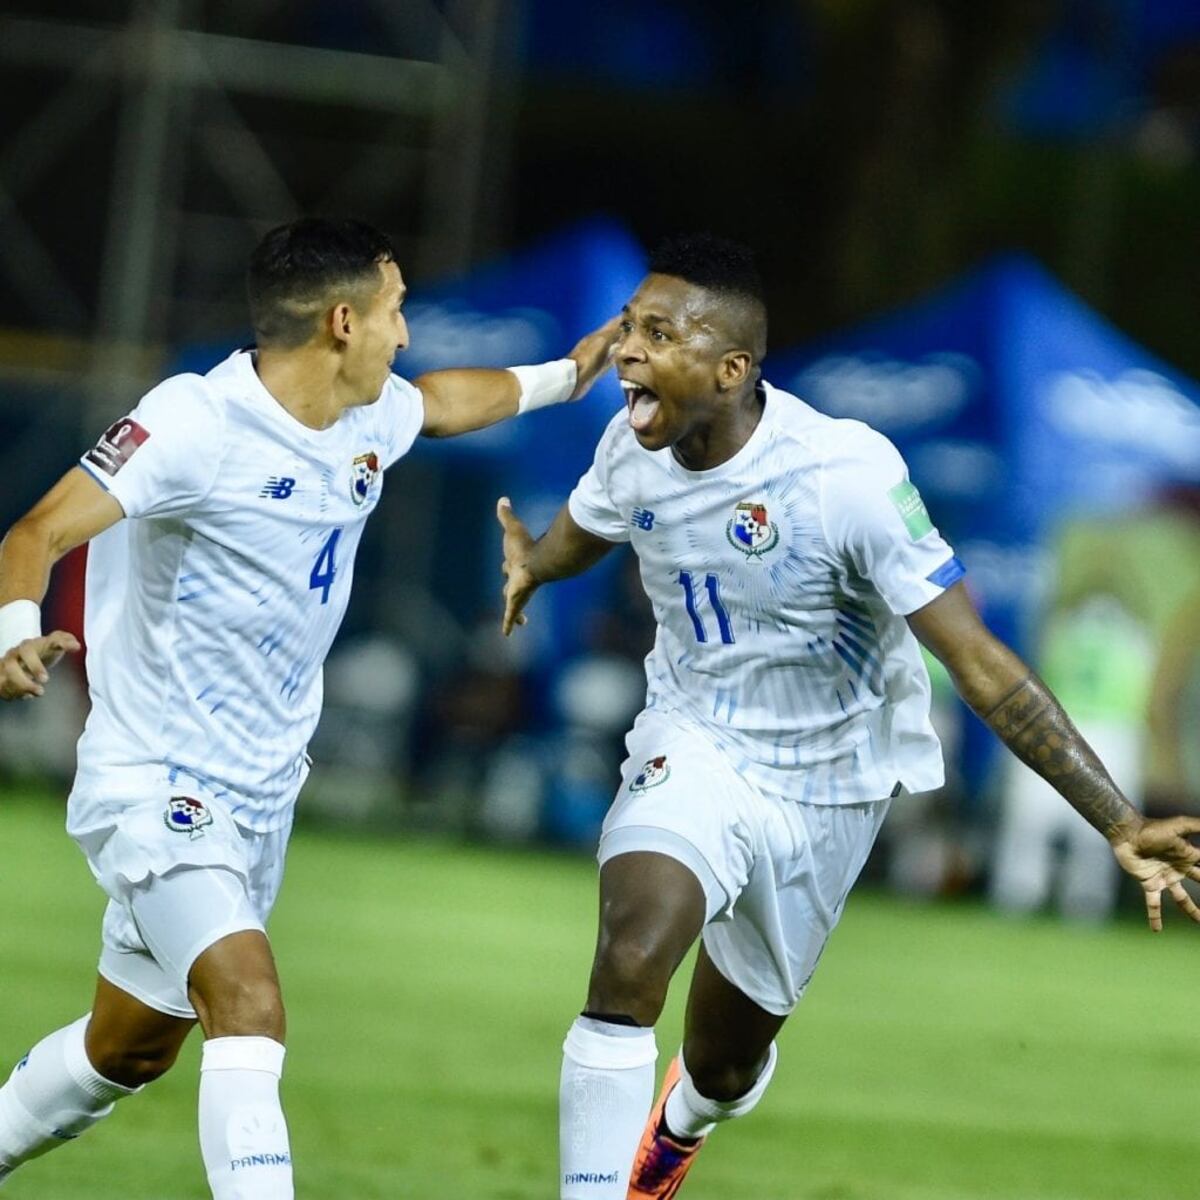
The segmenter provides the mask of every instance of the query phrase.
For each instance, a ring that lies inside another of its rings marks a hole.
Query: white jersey
[[[85,617],[91,711],[78,748],[78,770],[68,820],[73,834],[105,823],[113,811],[172,790],[221,802],[240,824],[263,833],[286,825],[305,770],[305,752],[322,704],[322,666],[346,609],[357,548],[365,520],[380,499],[383,470],[408,451],[424,422],[423,401],[417,388],[393,375],[374,404],[346,409],[333,426],[320,432],[300,424],[269,394],[256,373],[252,352],[237,352],[207,374],[173,376],[149,392],[128,417],[112,426],[79,464],[119,502],[127,517],[89,544]]]
[[[933,525],[897,451],[885,437],[858,421],[830,419],[788,394],[764,384],[765,404],[760,422],[744,446],[729,461],[706,471],[689,471],[666,449],[652,452],[640,447],[623,411],[608,425],[591,466],[569,499],[569,513],[580,527],[611,542],[631,541],[659,629],[646,663],[649,708],[673,713],[702,727],[743,776],[765,791],[813,803],[851,803],[886,798],[900,785],[913,792],[938,787],[944,782],[941,749],[929,720],[930,685],[917,642],[902,617],[928,604],[963,575],[963,567]]]

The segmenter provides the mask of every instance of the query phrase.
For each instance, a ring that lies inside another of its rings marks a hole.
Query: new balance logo
[[[655,515],[653,511],[648,510],[641,508],[635,508],[632,513],[631,524],[634,527],[644,531],[651,531],[654,525]]]
[[[288,477],[279,477],[271,476],[259,493],[259,497],[281,500],[291,496],[296,486],[296,479]]]

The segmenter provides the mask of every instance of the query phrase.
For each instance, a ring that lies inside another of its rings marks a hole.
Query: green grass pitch
[[[1092,1200],[1194,1193],[1195,1106],[1192,1091],[1200,1066],[1193,1005],[1200,976],[1200,932],[1175,919],[1157,939],[1130,923],[1101,931],[1001,920],[974,906],[916,906],[866,892],[853,898],[805,1001],[783,1035],[777,1080],[754,1116],[717,1131],[683,1190],[689,1200]],[[289,1061],[284,1083],[301,1200],[450,1197],[472,1200],[552,1200],[556,1193],[556,1095],[561,1037],[581,1004],[594,933],[594,875],[590,862],[570,858],[401,841],[337,838],[301,830],[292,844],[288,878],[272,928],[289,1008]],[[102,898],[61,827],[61,804],[7,795],[0,800],[0,1052],[4,1072],[40,1034],[83,1013],[90,995]],[[81,1141],[23,1169],[4,1187],[6,1200],[200,1200],[206,1196],[195,1136],[196,1038],[173,1072]],[[663,1059],[678,1044],[682,986],[658,1030]]]

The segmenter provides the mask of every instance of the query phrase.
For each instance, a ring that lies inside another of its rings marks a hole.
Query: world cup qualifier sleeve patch
[[[667,760],[667,756],[663,755],[647,761],[630,784],[630,791],[637,792],[644,791],[659,785],[666,781],[670,774],[670,767]]]
[[[204,835],[204,827],[213,824],[212,814],[205,804],[191,797],[180,796],[171,798],[164,813],[164,822],[171,831],[187,834],[192,841]]]
[[[150,437],[149,431],[127,416],[112,425],[101,437],[95,446],[84,455],[85,460],[110,476],[115,476],[139,448]]]
[[[933,531],[933,525],[923,501],[916,487],[907,479],[888,490],[888,495],[904,523],[911,538],[916,542]]]

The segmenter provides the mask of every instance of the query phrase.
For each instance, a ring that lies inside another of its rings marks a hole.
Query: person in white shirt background
[[[85,626],[91,706],[68,806],[68,827],[108,897],[96,993],[90,1013],[35,1045],[0,1089],[0,1181],[28,1160],[73,1140],[111,1111],[115,1102],[165,1073],[197,1020],[204,1031],[198,1132],[209,1185],[216,1200],[282,1200],[293,1195],[291,1147],[279,1097],[285,1030],[283,998],[265,925],[280,886],[295,801],[307,771],[305,750],[321,708],[321,668],[346,608],[362,525],[379,500],[383,472],[406,453],[418,435],[450,436],[583,394],[609,361],[614,324],[584,338],[566,359],[527,368],[433,371],[410,383],[390,373],[394,355],[408,345],[403,277],[388,239],[361,221],[308,217],[268,233],[252,255],[246,281],[257,347],[235,353],[205,376],[179,375],[153,389],[6,535],[0,553],[0,698],[29,700],[45,694],[50,667],[79,643],[62,630],[42,635],[39,608],[54,561],[89,541]]]
[[[675,1196],[704,1139],[717,1123],[749,1112],[763,1095],[776,1066],[775,1038],[807,984],[893,798],[942,784],[941,750],[929,722],[929,683],[917,640],[943,661],[966,703],[1106,838],[1119,864],[1143,886],[1151,928],[1160,929],[1163,890],[1194,920],[1200,917],[1181,880],[1200,879],[1197,818],[1148,821],[1130,806],[1044,684],[983,626],[962,584],[964,568],[937,532],[898,452],[883,436],[857,421],[831,419],[760,379],[767,327],[761,282],[747,249],[707,234],[668,241],[651,260],[649,273],[623,311],[614,360],[628,403],[600,440],[593,464],[543,537],[535,540],[502,498],[506,633],[525,621],[524,607],[540,585],[580,573],[620,542],[632,542],[659,628],[646,664],[648,699],[628,736],[623,781],[600,835],[600,930],[584,1009],[566,1037],[560,1087],[560,1196],[565,1200]],[[672,975],[698,936],[701,943],[687,1003],[684,1042],[652,1110],[656,1025]]]

